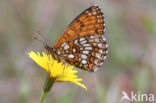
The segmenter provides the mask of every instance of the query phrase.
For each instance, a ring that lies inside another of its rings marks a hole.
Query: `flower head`
[[[48,76],[48,78],[53,78],[54,82],[71,82],[76,84],[84,88],[85,89],[87,89],[85,85],[84,85],[79,82],[83,80],[79,78],[77,78],[76,72],[77,74],[77,70],[73,70],[73,66],[70,66],[66,64],[64,64],[61,62],[59,62],[56,60],[50,55],[48,55],[43,52],[42,51],[43,56],[40,55],[38,51],[37,55],[35,52],[31,51],[32,52],[28,53],[29,57],[32,59],[40,66],[45,70]]]

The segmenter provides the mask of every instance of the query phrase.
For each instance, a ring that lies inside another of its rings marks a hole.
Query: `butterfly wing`
[[[97,35],[90,35],[88,36],[84,36],[68,42],[60,46],[61,47],[57,49],[57,54],[61,56],[64,60],[70,64],[74,65],[76,67],[90,71],[94,71],[98,69],[103,63],[103,62],[106,58],[108,52],[107,48],[108,46],[106,42],[106,40],[103,36]]]
[[[73,40],[80,37],[88,35],[103,35],[103,34],[105,30],[104,22],[105,24],[103,13],[101,12],[99,7],[97,6],[91,6],[91,7],[87,9],[83,12],[71,22],[71,23],[67,28],[61,35],[57,40],[54,45],[53,47],[54,49],[59,47],[64,43],[69,42],[67,41]]]
[[[58,38],[53,47],[54,50],[58,56],[58,57],[75,66],[79,68],[84,69],[89,71],[93,71],[97,70],[99,66],[101,66],[104,60],[105,58],[106,60],[106,55],[108,52],[107,48],[108,46],[106,42],[106,40],[103,36],[105,29],[105,23],[103,14],[98,6],[93,6],[89,8],[88,8],[72,21],[72,22],[67,28],[64,33],[63,32],[59,38]]]

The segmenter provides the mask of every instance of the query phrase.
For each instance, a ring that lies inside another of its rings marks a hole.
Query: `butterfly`
[[[96,70],[102,65],[104,60],[106,59],[108,52],[108,45],[105,38],[104,39],[105,25],[105,21],[104,16],[99,7],[97,6],[91,6],[80,14],[80,15],[76,17],[66,29],[59,37],[56,41],[54,45],[51,47],[47,45],[44,46],[44,47],[48,53],[52,55],[55,59],[59,60],[63,60],[68,63],[75,66],[76,67],[89,71],[93,71],[92,72]]]

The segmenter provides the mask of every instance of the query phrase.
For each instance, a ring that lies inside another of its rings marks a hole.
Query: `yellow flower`
[[[73,66],[70,66],[66,64],[64,64],[61,62],[59,62],[56,60],[50,55],[45,54],[43,51],[42,55],[43,53],[43,56],[40,55],[38,51],[37,55],[35,52],[31,51],[32,52],[28,53],[29,57],[32,59],[40,66],[45,70],[48,76],[48,78],[53,78],[53,81],[56,82],[71,82],[76,84],[84,88],[85,89],[87,89],[85,85],[84,85],[79,82],[83,80],[79,78],[77,78],[76,72],[77,74],[77,70],[73,70]]]

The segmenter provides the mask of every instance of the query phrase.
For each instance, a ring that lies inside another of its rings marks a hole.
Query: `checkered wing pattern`
[[[75,66],[82,69],[90,71],[94,71],[98,69],[103,63],[103,62],[106,58],[108,52],[107,48],[108,46],[106,42],[106,40],[103,35],[105,30],[105,23],[103,14],[98,6],[92,6],[83,12],[77,17],[72,21],[72,22],[67,28],[64,33],[63,32],[59,38],[58,38],[53,47],[54,52],[58,55],[56,56]]]
[[[103,62],[106,58],[107,53],[108,53],[107,49],[108,45],[107,46],[106,39],[102,36],[96,35],[92,35],[90,36],[84,36],[68,42],[63,44],[60,48],[57,49],[57,54],[62,56],[66,62],[70,63],[70,64],[74,65],[79,68],[91,71],[94,71],[98,69],[103,63]]]

